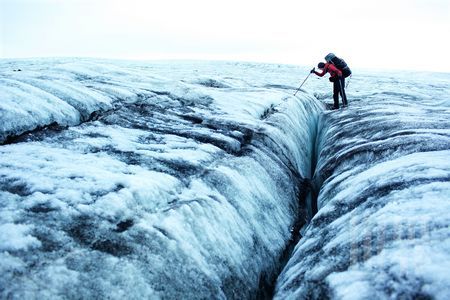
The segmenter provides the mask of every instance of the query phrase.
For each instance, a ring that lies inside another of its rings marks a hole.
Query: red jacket
[[[314,71],[315,74],[321,77],[323,77],[328,71],[330,74],[330,76],[331,78],[342,77],[342,72],[333,65],[334,64],[329,63],[325,63],[325,65],[321,73]]]

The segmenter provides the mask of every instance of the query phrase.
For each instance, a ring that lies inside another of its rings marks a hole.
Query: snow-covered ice
[[[325,111],[331,102],[331,87],[326,79],[310,78],[296,98],[293,93],[310,68],[284,65],[235,62],[188,62],[176,61],[142,62],[83,59],[32,59],[28,60],[0,60],[0,85],[0,222],[0,298],[24,299],[85,298],[166,298],[240,298],[270,297],[270,287],[276,282],[274,297],[279,299],[340,298],[411,298],[420,297],[449,298],[450,216],[450,75],[437,73],[373,72],[355,70],[348,89],[350,107],[337,111]],[[283,264],[295,234],[294,228],[308,219],[306,211],[315,211],[314,195],[317,194],[318,212],[302,230],[302,237],[285,268]]]
[[[259,293],[260,286],[271,285],[281,267],[280,259],[291,238],[291,229],[305,210],[296,198],[303,188],[302,179],[310,176],[312,151],[318,115],[324,106],[307,93],[294,98],[290,90],[263,87],[265,83],[246,84],[238,73],[255,66],[226,63],[217,65],[203,64],[204,71],[194,71],[189,64],[153,64],[66,59],[62,60],[2,61],[2,137],[7,143],[0,147],[0,241],[1,297],[12,298],[165,298],[246,298]],[[229,74],[221,76],[214,71],[217,67]],[[19,65],[22,72],[13,72]]]
[[[296,247],[290,260],[278,280],[275,299],[405,299],[426,298],[447,299],[450,295],[449,257],[450,253],[450,93],[449,74],[393,74],[385,73],[352,79],[349,91],[351,106],[338,112],[330,111],[321,114],[316,148],[317,160],[313,184],[320,189],[318,196],[318,212],[304,232],[304,236]]]

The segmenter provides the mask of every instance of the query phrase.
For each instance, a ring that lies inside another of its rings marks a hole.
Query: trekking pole
[[[296,91],[294,94],[294,97],[297,93],[301,88],[306,81],[312,73],[310,72],[308,75],[297,90]]]

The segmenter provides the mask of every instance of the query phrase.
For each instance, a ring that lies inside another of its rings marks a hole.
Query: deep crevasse
[[[99,119],[76,126],[44,129],[15,138],[14,143],[0,146],[0,241],[1,297],[22,298],[26,297],[51,298],[61,295],[68,298],[143,298],[252,298],[260,292],[261,286],[272,284],[281,267],[279,259],[290,241],[292,227],[298,217],[304,216],[304,209],[297,200],[301,179],[310,177],[311,153],[318,115],[323,106],[310,96],[292,97],[289,87],[253,87],[238,78],[184,76],[185,83],[154,75],[152,68],[107,62],[59,60],[24,63],[21,73],[4,72],[2,79],[2,136],[16,134],[55,122],[63,126],[78,124],[96,111]],[[29,104],[19,105],[24,96]]]
[[[318,212],[314,217],[277,282],[275,299],[351,299],[426,298],[447,299],[450,295],[449,257],[450,249],[450,129],[450,111],[444,100],[431,97],[433,90],[402,90],[397,86],[390,91],[382,84],[378,93],[362,95],[359,99],[355,97],[347,110],[325,112],[320,119],[320,129],[317,147],[318,161],[314,178],[314,185],[321,190],[318,196]]]

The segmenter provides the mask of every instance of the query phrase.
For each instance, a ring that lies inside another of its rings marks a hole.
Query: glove
[[[315,69],[314,67],[310,72],[310,73],[314,73]]]

